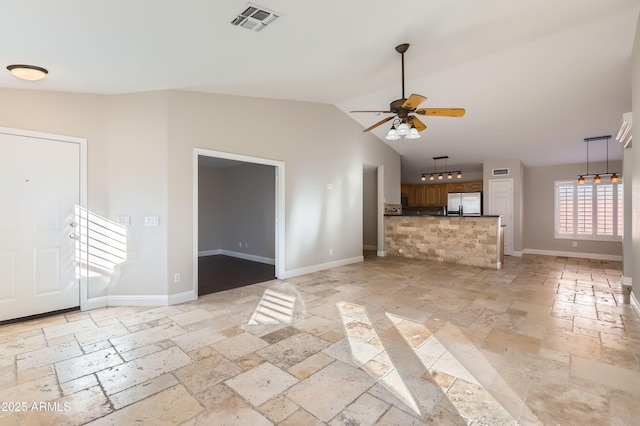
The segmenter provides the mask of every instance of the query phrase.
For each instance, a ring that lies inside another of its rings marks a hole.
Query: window
[[[573,181],[558,181],[555,185],[555,238],[621,241],[623,233],[623,183],[601,183],[597,184],[591,183],[579,184]]]

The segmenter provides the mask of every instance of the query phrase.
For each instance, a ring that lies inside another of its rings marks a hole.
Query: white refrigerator
[[[447,211],[448,215],[478,216],[482,214],[482,192],[469,192],[465,193],[448,193],[448,200]]]

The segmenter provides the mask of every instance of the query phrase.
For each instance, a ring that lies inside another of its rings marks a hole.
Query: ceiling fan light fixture
[[[422,108],[418,109],[419,105],[427,99],[426,97],[415,93],[406,98],[405,94],[404,55],[409,47],[408,43],[397,45],[395,49],[401,56],[401,71],[402,97],[391,102],[387,110],[352,110],[351,113],[376,113],[395,114],[391,117],[385,118],[362,131],[367,132],[391,120],[399,126],[396,129],[398,137],[410,139],[416,139],[420,138],[419,132],[423,130],[427,127],[418,116],[430,116],[461,117],[465,115],[465,108]],[[389,137],[389,133],[386,138],[388,140],[396,140],[397,138]],[[416,131],[411,130],[415,125]]]
[[[409,134],[410,130],[409,126],[404,122],[400,123],[397,129],[397,134],[400,136],[405,136]]]
[[[418,131],[415,127],[416,126],[412,126],[409,131],[409,133],[405,136],[407,140],[408,139],[417,139],[421,137]]]
[[[390,140],[398,140],[400,136],[399,136],[395,126],[392,126],[390,130],[388,132],[385,138],[385,139]]]
[[[17,64],[7,66],[7,70],[9,70],[14,76],[23,80],[32,81],[37,81],[45,78],[49,71],[41,67],[31,65]]]

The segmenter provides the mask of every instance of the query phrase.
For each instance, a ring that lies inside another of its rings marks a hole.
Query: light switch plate
[[[130,225],[130,216],[117,216],[116,218],[116,222],[121,225],[128,226]]]
[[[159,226],[159,221],[158,216],[145,216],[145,227],[155,227]]]

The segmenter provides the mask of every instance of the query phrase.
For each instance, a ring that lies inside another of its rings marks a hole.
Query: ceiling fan
[[[404,69],[404,53],[409,49],[409,44],[400,44],[394,49],[401,54],[402,68],[402,98],[391,102],[389,110],[383,111],[359,110],[349,112],[356,113],[366,112],[369,113],[387,113],[395,115],[386,118],[365,129],[364,132],[371,130],[387,122],[395,119],[386,139],[393,140],[403,136],[409,139],[415,139],[420,137],[419,132],[425,129],[426,125],[414,114],[425,116],[435,116],[462,117],[465,113],[465,109],[461,108],[416,108],[428,98],[417,94],[411,94],[409,98],[405,98]]]

